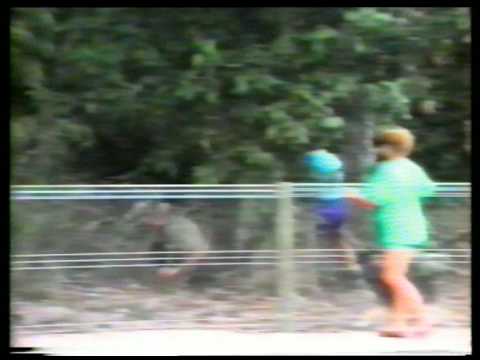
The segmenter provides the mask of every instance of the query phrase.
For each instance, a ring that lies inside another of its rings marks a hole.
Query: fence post
[[[279,255],[278,262],[278,284],[279,306],[279,315],[280,325],[282,330],[288,332],[293,330],[293,301],[295,281],[294,276],[294,264],[293,260],[294,240],[294,220],[292,194],[292,188],[290,183],[280,183],[278,187],[276,230],[276,242]]]

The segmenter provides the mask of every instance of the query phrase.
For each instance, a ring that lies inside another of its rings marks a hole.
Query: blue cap
[[[328,174],[333,173],[342,169],[343,167],[342,161],[335,155],[325,150],[317,150],[309,153],[305,156],[305,161],[308,167],[313,171],[320,174]]]

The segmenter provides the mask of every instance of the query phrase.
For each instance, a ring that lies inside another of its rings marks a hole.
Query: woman
[[[380,332],[380,336],[403,337],[426,334],[431,328],[425,309],[423,298],[417,289],[407,277],[410,264],[417,252],[428,245],[427,221],[422,210],[421,199],[433,195],[436,187],[422,168],[408,158],[414,147],[414,137],[408,129],[398,128],[392,128],[381,132],[374,138],[374,144],[377,157],[377,163],[367,180],[366,185],[360,194],[351,193],[347,196],[356,205],[365,208],[372,209],[376,233],[376,245],[383,250],[380,278],[391,293],[392,300],[389,323],[386,328]],[[413,324],[408,322],[413,319]]]
[[[167,252],[161,255],[165,260],[160,263],[157,259],[154,263],[161,265],[157,270],[157,274],[160,280],[165,281],[180,281],[183,279],[193,286],[198,285],[203,285],[204,282],[208,282],[209,272],[208,267],[198,265],[208,255],[209,243],[201,231],[198,225],[187,217],[176,214],[170,205],[166,203],[159,203],[154,212],[145,220],[145,224],[151,228],[156,234],[156,239],[150,247],[150,251],[155,252]]]

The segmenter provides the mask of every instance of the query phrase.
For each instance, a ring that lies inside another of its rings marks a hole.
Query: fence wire
[[[127,269],[144,268],[147,273],[151,268],[173,267],[177,268],[190,267],[223,271],[227,268],[253,269],[248,272],[233,270],[237,277],[252,282],[260,269],[276,269],[287,259],[299,272],[308,269],[322,273],[351,271],[343,266],[348,256],[345,249],[316,247],[307,239],[314,229],[307,200],[313,199],[334,187],[359,190],[364,184],[356,183],[331,184],[299,183],[290,185],[292,202],[296,209],[292,214],[296,225],[291,249],[280,249],[276,241],[276,226],[277,200],[282,195],[277,184],[205,185],[23,185],[11,187],[10,199],[22,224],[32,221],[32,231],[13,232],[15,252],[10,255],[10,266],[13,275],[20,276],[14,285],[25,293],[35,280],[29,283],[29,277],[44,274],[49,277],[92,270],[88,275],[95,277],[111,268],[113,274],[123,268]],[[206,250],[143,251],[148,242],[143,233],[134,227],[135,220],[128,219],[124,216],[137,202],[168,202],[178,209],[187,209],[182,213],[203,228],[212,239],[212,246]],[[156,327],[192,328],[192,323],[181,324],[186,319],[168,319],[154,320],[91,321],[79,322],[59,321],[47,324],[16,323],[15,329],[21,331],[55,331],[92,326],[129,326],[133,324]],[[466,243],[457,249],[444,240],[415,258],[413,263],[458,267],[469,267],[472,252]],[[271,311],[271,324],[259,320],[236,320],[216,322],[213,318],[189,317],[189,321],[203,327],[239,327],[259,330],[276,328],[280,308],[276,307]],[[471,188],[470,183],[438,183],[435,197],[468,210]],[[93,212],[88,221],[97,225],[97,230],[86,231],[83,215],[72,215],[70,228],[62,228],[65,216],[79,203]],[[332,322],[310,315],[299,320],[292,319],[298,324],[334,325]],[[239,243],[240,248],[223,248],[223,243],[232,240],[225,236],[224,232],[248,239]],[[358,253],[369,252],[377,259],[381,254],[381,249],[358,246],[353,249]],[[230,230],[239,223],[247,234],[242,235]],[[277,274],[265,282],[270,286],[276,286]],[[437,231],[440,237],[446,235],[440,226],[450,226],[440,223]],[[52,286],[61,292],[62,284],[52,281]],[[304,276],[303,283],[316,278]],[[241,210],[240,220],[233,220]],[[463,218],[464,223],[469,226],[469,218]],[[453,207],[452,220],[457,215]],[[117,231],[116,235],[109,234],[112,230]],[[61,239],[66,239],[57,249]],[[218,200],[231,200],[226,203]],[[138,303],[143,301],[140,295]]]

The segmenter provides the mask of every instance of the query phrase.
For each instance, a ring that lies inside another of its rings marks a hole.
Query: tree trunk
[[[355,107],[347,122],[344,137],[343,157],[345,168],[346,182],[352,182],[361,181],[367,169],[374,163],[375,159],[372,146],[372,141],[374,134],[375,123],[373,117],[367,113],[360,107]]]
[[[470,120],[466,120],[464,123],[464,131],[465,137],[464,146],[464,150],[469,156],[471,152],[471,122]]]

